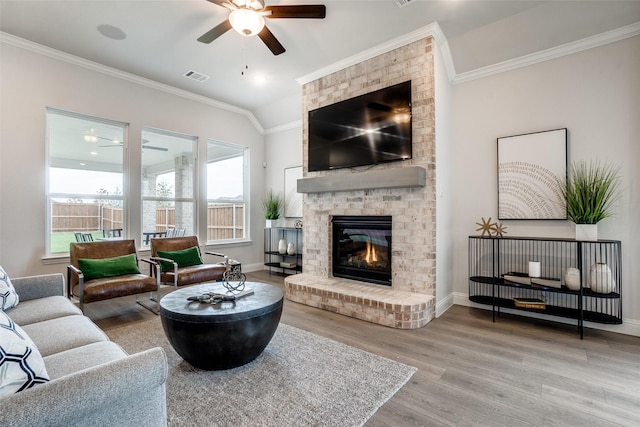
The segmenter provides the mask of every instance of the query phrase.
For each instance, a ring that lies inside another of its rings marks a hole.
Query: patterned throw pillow
[[[0,309],[5,310],[15,307],[19,301],[19,297],[6,272],[0,266]]]
[[[49,376],[46,370],[43,359],[34,343],[27,335],[4,311],[0,311],[0,397],[27,389],[35,385],[49,381]]]

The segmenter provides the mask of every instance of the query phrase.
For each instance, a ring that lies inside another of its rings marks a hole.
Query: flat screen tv
[[[308,171],[317,171],[362,166],[410,159],[412,155],[411,96],[411,80],[399,84],[310,111],[308,117],[309,134],[308,139]]]

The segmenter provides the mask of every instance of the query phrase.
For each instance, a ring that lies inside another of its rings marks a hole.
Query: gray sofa
[[[20,299],[19,305],[5,312],[32,338],[43,358],[50,381],[13,394],[0,397],[0,426],[162,426],[166,425],[166,383],[168,368],[165,352],[159,347],[131,355],[127,354],[120,346],[113,342],[64,295],[64,277],[60,274],[54,274],[11,279]]]

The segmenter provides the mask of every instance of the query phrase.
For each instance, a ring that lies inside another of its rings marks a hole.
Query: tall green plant
[[[573,164],[566,184],[560,187],[567,205],[567,213],[568,219],[577,224],[595,224],[608,217],[612,216],[612,206],[619,197],[618,190],[620,181],[619,168],[608,164],[602,164],[598,161],[589,163],[582,161]]]
[[[280,213],[282,206],[282,198],[277,194],[272,191],[274,190],[269,190],[262,202],[264,210],[264,215],[265,219],[270,219],[275,220],[280,218]]]

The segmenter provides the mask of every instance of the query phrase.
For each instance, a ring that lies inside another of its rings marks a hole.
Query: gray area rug
[[[168,342],[159,319],[107,330],[110,338],[119,344],[130,354],[157,346],[163,347],[168,356],[169,374],[167,385],[168,426],[361,426],[412,377],[417,369],[281,323],[272,340],[263,353],[255,360],[244,366],[224,371],[204,371],[193,367],[181,359]]]

